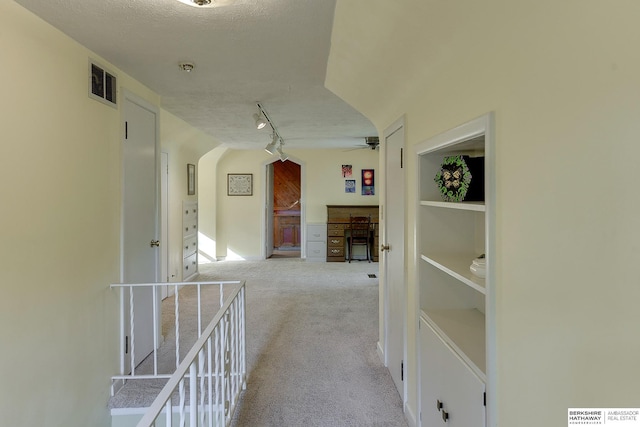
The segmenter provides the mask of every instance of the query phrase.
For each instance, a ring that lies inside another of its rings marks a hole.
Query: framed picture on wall
[[[228,174],[228,196],[252,196],[252,174],[233,174]]]
[[[187,170],[188,186],[187,184],[188,190],[188,195],[195,195],[195,179],[196,181],[195,172],[195,165],[193,164],[187,164]]]
[[[361,195],[375,195],[375,190],[374,171],[373,169],[362,169],[362,190]]]

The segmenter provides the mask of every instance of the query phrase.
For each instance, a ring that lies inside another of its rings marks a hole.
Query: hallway
[[[247,357],[248,385],[233,421],[233,426],[406,426],[401,401],[388,371],[381,363],[376,350],[378,335],[378,279],[368,275],[378,273],[378,263],[307,263],[298,259],[272,259],[264,261],[230,261],[201,265],[199,280],[246,280],[247,296]]]

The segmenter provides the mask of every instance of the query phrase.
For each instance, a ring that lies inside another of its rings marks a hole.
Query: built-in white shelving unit
[[[418,181],[417,230],[418,255],[416,276],[420,343],[418,347],[421,425],[426,426],[444,424],[459,427],[473,427],[484,426],[486,421],[484,400],[487,381],[487,325],[486,316],[491,288],[490,267],[493,241],[490,217],[493,195],[492,153],[489,147],[491,116],[487,115],[421,143],[416,148]],[[485,200],[457,203],[444,201],[434,180],[445,156],[464,155],[484,159],[484,176],[471,178],[485,182]],[[487,262],[487,278],[480,278],[470,272],[471,261],[484,254]]]

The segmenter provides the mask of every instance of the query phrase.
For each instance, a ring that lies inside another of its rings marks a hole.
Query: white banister
[[[165,283],[115,284],[110,286],[129,292],[129,309],[130,359],[131,371],[128,375],[124,371],[125,353],[121,357],[121,373],[112,377],[113,381],[129,381],[149,379],[164,379],[168,382],[149,409],[153,415],[146,414],[138,425],[147,427],[154,425],[161,412],[165,412],[163,423],[170,427],[176,420],[178,425],[219,427],[228,425],[239,400],[240,392],[246,388],[246,301],[244,282],[236,281],[214,282],[195,282],[170,283],[175,286],[174,312],[176,372],[159,372],[158,351],[162,313],[159,309],[158,287],[169,285]],[[145,298],[152,298],[153,343],[154,355],[149,361],[139,367],[135,366],[136,337],[134,333],[135,321],[140,322],[135,316],[137,304],[149,303]],[[197,335],[197,341],[181,361],[180,354],[181,328],[194,327],[193,334]],[[181,313],[181,294],[192,299],[195,293],[198,311],[190,316]],[[211,307],[213,297],[213,308],[220,307],[209,324],[203,329],[203,307]],[[135,289],[152,287],[152,293],[135,293]],[[179,399],[177,405],[171,401],[174,395]],[[215,298],[216,286],[220,294],[217,302]],[[153,365],[152,374],[147,364],[152,361]],[[121,330],[126,334],[123,323]]]
[[[204,330],[139,423],[138,427],[152,427],[164,409],[167,426],[172,425],[172,409],[171,399],[176,389],[183,390],[185,380],[189,379],[189,426],[204,426],[207,420],[210,427],[214,426],[221,427],[227,425],[230,421],[238,401],[240,390],[246,388],[246,372],[245,365],[246,355],[236,353],[243,353],[245,349],[246,314],[245,310],[245,286],[242,284],[225,299],[224,304]],[[186,421],[185,411],[186,405],[181,395],[179,411],[180,415],[179,425],[184,426]],[[205,380],[208,384],[208,405],[204,404]],[[198,379],[200,379],[200,396],[198,396]],[[205,356],[208,362],[206,371],[204,367]]]

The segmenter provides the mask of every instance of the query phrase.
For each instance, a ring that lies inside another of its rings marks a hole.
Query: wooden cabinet
[[[279,249],[286,248],[300,248],[300,210],[293,210],[277,209],[274,209],[274,247]]]
[[[183,243],[183,258],[182,275],[183,281],[188,279],[198,272],[197,245],[198,223],[198,209],[197,202],[183,201],[183,227],[182,231]]]
[[[417,145],[416,149],[419,180],[416,235],[419,254],[417,269],[418,318],[420,327],[418,348],[421,425],[428,426],[482,426],[486,424],[485,407],[485,388],[491,387],[487,382],[487,355],[496,353],[486,343],[493,326],[487,324],[487,312],[491,311],[492,283],[491,265],[494,239],[493,221],[490,217],[493,205],[494,184],[492,165],[492,152],[490,148],[491,116],[487,115]],[[434,180],[447,156],[468,155],[483,164],[481,175],[474,178],[484,182],[484,201],[464,202],[445,202]],[[469,271],[473,260],[484,254],[487,267],[486,278],[478,277]],[[438,400],[444,405],[434,413]],[[450,417],[445,425],[442,417],[446,418],[447,413]]]
[[[327,262],[344,262],[346,259],[346,251],[347,239],[349,236],[349,229],[350,215],[357,216],[366,216],[371,215],[371,220],[372,224],[371,231],[372,242],[371,253],[373,262],[378,262],[379,228],[379,207],[376,205],[327,205]]]

